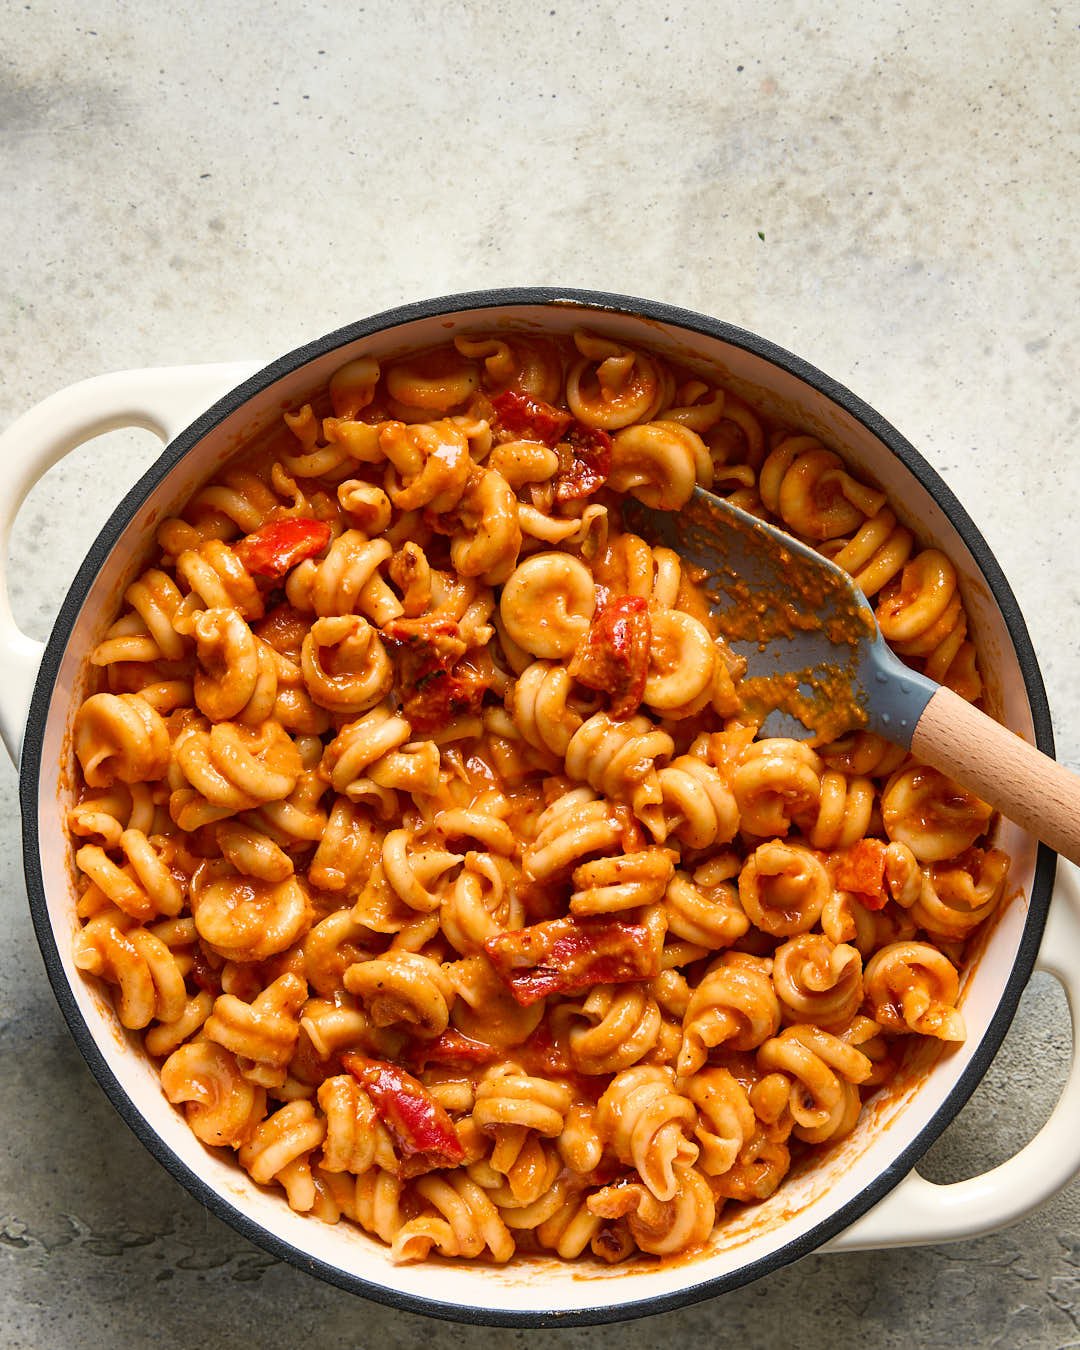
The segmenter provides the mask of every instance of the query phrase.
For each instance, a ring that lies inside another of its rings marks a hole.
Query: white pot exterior
[[[196,1195],[248,1235],[301,1266],[366,1294],[414,1308],[481,1322],[599,1321],[663,1309],[732,1286],[819,1246],[894,1185],[965,1100],[1000,1042],[1031,966],[1049,897],[1052,862],[1045,856],[1039,866],[1032,838],[1003,821],[997,841],[1013,859],[1011,891],[964,982],[961,1001],[969,1039],[957,1048],[923,1047],[925,1060],[937,1059],[926,1074],[906,1073],[868,1106],[855,1132],[758,1208],[730,1208],[705,1254],[667,1264],[649,1261],[611,1268],[535,1257],[503,1267],[441,1261],[396,1267],[385,1247],[344,1221],[333,1228],[290,1212],[280,1192],[257,1187],[231,1158],[204,1149],[162,1093],[157,1073],[136,1037],[121,1030],[105,988],[75,968],[71,954],[76,929],[72,850],[64,825],[74,779],[71,731],[90,650],[101,637],[124,589],[144,565],[159,522],[176,511],[246,438],[323,384],[340,364],[361,353],[383,357],[442,341],[458,333],[505,328],[567,332],[580,325],[667,353],[686,365],[702,360],[751,401],[820,436],[887,492],[891,503],[924,543],[940,547],[956,563],[994,714],[1031,742],[1050,733],[1041,684],[1011,599],[973,527],[925,465],[913,472],[885,442],[901,439],[825,378],[749,336],[702,319],[723,337],[654,317],[581,303],[483,305],[481,296],[470,307],[416,318],[404,311],[392,327],[340,341],[334,338],[275,364],[247,384],[176,440],[104,530],[66,601],[39,678],[24,756],[24,790],[37,823],[27,834],[28,880],[50,977],[81,1048],[126,1120],[157,1155]],[[149,481],[184,451],[154,486]],[[1037,913],[1029,917],[1029,899],[1038,894]]]

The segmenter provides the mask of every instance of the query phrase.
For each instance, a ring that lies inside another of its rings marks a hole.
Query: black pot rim
[[[660,302],[599,291],[545,287],[521,287],[468,292],[402,305],[340,328],[273,361],[233,389],[179,434],[119,504],[91,547],[63,602],[43,657],[30,708],[19,770],[24,866],[33,921],[50,983],[79,1051],[120,1116],[154,1157],[207,1209],[270,1254],[347,1291],[399,1309],[467,1324],[527,1328],[596,1325],[671,1311],[740,1287],[808,1254],[852,1224],[900,1182],[961,1109],[985,1073],[1004,1038],[1035,963],[1053,889],[1056,856],[1046,845],[1039,845],[1026,922],[1004,993],[970,1063],[928,1124],[866,1188],[803,1235],[740,1268],[668,1294],[580,1310],[521,1311],[466,1306],[418,1297],[369,1281],[318,1260],[259,1225],[214,1190],[153,1131],[106,1063],[69,987],[49,919],[39,854],[37,803],[48,706],[66,646],[93,579],[139,507],[164,476],[202,437],[269,385],[307,363],[349,343],[421,319],[502,306],[578,307],[641,316],[726,342],[772,363],[824,394],[880,439],[934,498],[969,549],[1004,618],[1025,683],[1038,749],[1054,755],[1051,719],[1041,673],[1022,614],[994,554],[952,491],[906,439],[853,393],[809,363],[764,338],[725,322]]]

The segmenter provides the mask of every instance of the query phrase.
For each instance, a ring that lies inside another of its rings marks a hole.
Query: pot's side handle
[[[983,1175],[944,1186],[930,1182],[913,1170],[882,1202],[823,1248],[832,1252],[936,1243],[983,1235],[1018,1220],[1044,1203],[1080,1173],[1080,981],[1080,888],[1076,868],[1059,858],[1055,895],[1035,968],[1052,974],[1061,984],[1069,1002],[1072,1026],[1072,1061],[1065,1085],[1054,1111],[1035,1137],[1012,1158]]]
[[[17,764],[27,715],[44,646],[19,631],[11,610],[7,585],[7,554],[11,527],[22,503],[33,485],[56,463],[77,446],[93,438],[123,427],[145,428],[167,443],[223,394],[257,370],[261,363],[243,362],[126,371],[90,378],[58,391],[28,411],[0,436],[0,617],[0,735],[13,761]]]

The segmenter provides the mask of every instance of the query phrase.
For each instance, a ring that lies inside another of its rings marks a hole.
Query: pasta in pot
[[[362,1227],[405,1262],[439,1256],[508,1261],[518,1249],[611,1261],[702,1249],[727,1205],[760,1203],[780,1185],[794,1158],[844,1137],[913,1038],[963,1039],[959,976],[965,943],[1002,903],[1009,860],[987,840],[991,809],[900,749],[864,732],[819,747],[761,735],[739,704],[740,664],[721,639],[691,568],[620,526],[623,495],[678,511],[698,482],[783,525],[848,569],[876,608],[886,637],[906,660],[975,700],[982,690],[953,564],[900,527],[881,494],[814,437],[769,424],[730,392],[621,342],[581,331],[571,339],[476,333],[383,367],[367,355],[344,364],[321,394],[250,445],[158,532],[159,551],[91,657],[97,683],[74,718],[81,796],[69,815],[79,887],[76,965],[114,988],[117,1015],[159,1065],[163,1090],[205,1145],[232,1151],[257,1184],[280,1186],[293,1210]]]

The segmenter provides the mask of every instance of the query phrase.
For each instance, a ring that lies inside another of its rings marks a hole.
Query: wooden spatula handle
[[[944,686],[932,696],[915,728],[910,748],[917,758],[947,774],[1074,863],[1080,864],[1080,778],[1021,739]]]

